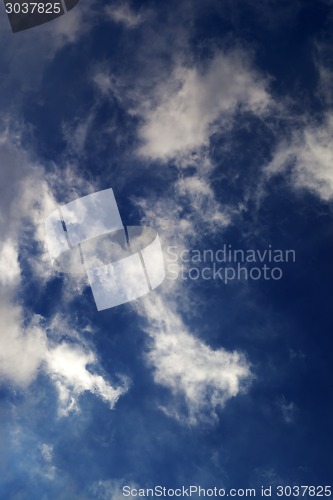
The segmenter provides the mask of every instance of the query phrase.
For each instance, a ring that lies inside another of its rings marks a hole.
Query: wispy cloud
[[[281,412],[283,419],[285,423],[290,424],[294,423],[295,417],[296,407],[295,403],[286,399],[285,396],[283,396],[279,398],[277,402],[277,406]]]
[[[2,295],[1,316],[0,355],[0,375],[1,379],[26,388],[35,378],[45,356],[46,344],[46,340],[45,336],[41,330],[33,325],[25,328],[22,327],[23,313],[22,308],[14,304],[7,298]]]
[[[188,160],[188,155],[200,152],[202,148],[208,146],[210,137],[217,132],[227,131],[236,124],[234,119],[237,112],[249,112],[261,118],[273,108],[274,102],[269,92],[269,79],[258,72],[252,63],[251,56],[242,49],[226,50],[216,50],[214,54],[204,62],[189,62],[193,58],[183,50],[170,73],[165,75],[167,69],[162,67],[163,78],[153,80],[149,87],[143,75],[137,75],[137,85],[133,88],[133,82],[116,75],[106,68],[97,67],[93,80],[102,93],[118,100],[131,115],[137,116],[140,120],[138,135],[141,142],[138,152],[143,158],[162,160],[178,159],[180,165]]]
[[[332,141],[333,127],[333,115],[328,113],[321,125],[308,123],[304,128],[295,132],[290,140],[285,140],[279,144],[273,156],[272,160],[267,167],[266,172],[269,177],[282,172],[291,172],[290,179],[292,186],[297,189],[307,189],[319,196],[322,200],[327,201],[331,200],[333,196],[333,173],[332,169],[333,157]]]
[[[165,245],[176,244],[179,249],[188,247],[195,240],[200,246],[204,235],[220,233],[232,223],[235,209],[222,203],[218,198],[212,184],[214,169],[209,153],[209,139],[216,131],[220,133],[233,127],[236,113],[247,112],[262,117],[275,105],[268,91],[268,80],[256,71],[245,52],[237,50],[232,52],[218,51],[206,63],[187,65],[177,63],[170,77],[156,85],[148,97],[138,89],[134,91],[122,80],[99,71],[94,81],[105,96],[109,94],[140,119],[138,130],[141,145],[138,152],[142,160],[155,160],[165,163],[172,160],[183,173],[157,197],[134,199],[135,204],[142,212],[141,223],[156,226]],[[149,296],[135,305],[137,311],[146,319],[149,338],[149,351],[146,359],[152,368],[155,382],[168,388],[173,396],[170,404],[163,406],[163,412],[185,424],[196,425],[203,421],[212,422],[217,419],[217,408],[223,408],[228,400],[246,391],[253,377],[249,362],[243,353],[228,351],[221,347],[214,349],[198,338],[198,334],[183,320],[183,311],[190,311],[189,304],[196,301],[184,283],[166,282],[158,291],[158,298]]]
[[[91,367],[98,365],[96,356],[93,352],[86,349],[81,345],[70,345],[67,343],[62,343],[48,350],[46,357],[46,370],[55,384],[58,391],[60,404],[59,413],[62,417],[73,411],[78,411],[78,397],[83,393],[87,391],[99,396],[113,408],[121,395],[127,392],[128,386],[126,379],[122,379],[122,384],[117,387],[113,387],[101,374],[92,371]]]
[[[210,423],[217,418],[216,410],[223,407],[228,400],[242,393],[248,386],[252,376],[249,364],[244,355],[238,351],[231,352],[221,348],[213,349],[193,335],[188,329],[182,320],[181,315],[174,309],[169,301],[160,297],[147,297],[142,303],[143,311],[149,323],[147,330],[151,339],[147,360],[153,368],[155,381],[171,390],[174,397],[172,404],[163,408],[166,413],[184,423],[195,425],[203,422]],[[186,409],[184,413],[184,404]]]
[[[267,90],[268,82],[253,69],[247,55],[240,51],[226,53],[221,51],[216,53],[212,59],[201,66],[180,66],[175,69],[169,80],[160,84],[156,89],[153,98],[142,107],[143,124],[138,132],[143,143],[139,150],[142,155],[152,158],[165,159],[171,158],[184,152],[197,151],[203,146],[207,146],[210,136],[216,131],[228,126],[232,120],[235,112],[240,109],[259,115],[263,114],[271,104],[271,99]]]
[[[122,2],[120,3],[115,3],[106,7],[105,10],[106,13],[109,18],[116,23],[123,24],[125,27],[130,29],[138,26],[144,22],[146,15],[142,12],[135,12],[130,6],[128,2]]]
[[[64,305],[64,314],[62,318],[57,315],[45,318],[25,309],[20,290],[24,287],[26,265],[30,266],[42,288],[52,277],[51,268],[45,245],[44,223],[46,218],[57,206],[56,200],[53,194],[54,180],[58,186],[64,180],[54,179],[52,173],[48,174],[33,158],[32,154],[22,146],[20,126],[14,127],[7,121],[0,137],[0,159],[2,175],[6,175],[6,183],[1,186],[1,209],[0,228],[3,235],[3,240],[0,246],[1,291],[0,338],[0,376],[1,380],[24,389],[35,380],[40,372],[48,374],[55,384],[59,395],[59,414],[66,415],[71,411],[78,410],[78,398],[83,392],[88,391],[100,397],[113,407],[120,395],[126,392],[128,388],[127,380],[122,379],[117,387],[113,386],[102,372],[95,351],[83,340],[79,327],[71,317],[68,309],[72,298],[67,294],[57,300]],[[82,189],[82,181],[74,180],[74,174],[67,171],[65,183],[72,181],[72,187]],[[69,343],[62,340],[69,337],[73,340]],[[94,190],[93,186],[85,186],[86,190]]]
[[[54,480],[57,472],[57,468],[53,463],[53,446],[49,444],[45,443],[40,443],[39,447],[41,458],[41,466],[38,472],[45,477],[50,480]]]
[[[197,299],[182,280],[167,280],[155,293],[138,302],[134,305],[139,314],[145,318],[147,324],[146,328],[149,338],[146,360],[152,368],[155,382],[169,389],[173,396],[168,404],[159,406],[165,413],[186,425],[197,425],[203,422],[210,423],[216,421],[218,408],[222,409],[230,399],[245,392],[253,379],[250,364],[245,355],[238,351],[228,351],[221,347],[214,349],[198,338],[198,332],[184,321],[183,313],[191,314]],[[186,248],[195,240],[199,245],[204,234],[214,232],[217,227],[221,230],[229,225],[230,221],[228,214],[215,198],[208,181],[195,176],[189,178],[187,182],[183,180],[179,181],[179,187],[170,198],[168,191],[157,200],[140,199],[135,201],[143,212],[142,224],[149,224],[159,228],[165,246],[176,245],[179,250]],[[187,214],[186,218],[181,214],[185,207]]]

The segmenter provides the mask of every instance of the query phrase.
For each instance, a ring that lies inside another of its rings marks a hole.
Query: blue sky
[[[0,499],[121,499],[124,484],[143,489],[160,485],[174,488],[196,484],[206,488],[258,488],[262,485],[331,485],[333,460],[332,395],[332,320],[333,78],[332,1],[239,0],[110,2],[105,0],[82,0],[70,13],[36,28],[13,34],[1,5],[0,108],[0,416]],[[44,220],[54,209],[77,198],[112,187],[125,224],[151,226],[160,233],[168,276],[160,287],[142,299],[98,313],[87,280],[54,272],[45,245]],[[294,249],[296,261],[279,264],[284,274],[280,280],[208,280],[172,279],[169,273],[169,248],[217,252],[224,244],[240,250]]]

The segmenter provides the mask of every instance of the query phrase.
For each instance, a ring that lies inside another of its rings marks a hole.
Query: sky
[[[125,498],[123,487],[129,485],[133,492],[159,485],[172,489],[196,485],[204,488],[247,489],[273,486],[273,499],[278,486],[332,486],[333,450],[332,285],[333,217],[333,5],[331,0],[202,0],[134,1],[82,0],[71,11],[43,25],[12,34],[3,3],[0,7],[0,340],[0,498],[7,500],[117,500]],[[142,298],[98,312],[86,277],[60,273],[52,268],[45,237],[45,220],[54,210],[78,198],[112,187],[122,219],[126,225],[149,227],[159,232],[167,276],[160,286]],[[239,250],[237,259],[222,260],[227,251]]]

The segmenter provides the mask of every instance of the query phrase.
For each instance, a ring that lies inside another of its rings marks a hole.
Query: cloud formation
[[[144,20],[145,16],[140,12],[136,13],[130,6],[127,2],[123,2],[117,4],[109,5],[104,9],[107,15],[113,22],[117,23],[122,24],[127,28],[131,29],[136,27],[140,25]]]
[[[41,287],[52,277],[51,268],[45,244],[44,219],[58,206],[52,191],[54,178],[32,159],[31,153],[23,147],[21,137],[22,130],[18,127],[13,131],[11,123],[7,123],[0,137],[0,155],[1,173],[6,179],[6,183],[0,185],[0,206],[1,210],[0,227],[3,237],[0,247],[0,328],[0,380],[23,389],[33,382],[41,372],[46,373],[53,381],[58,391],[59,399],[59,415],[66,415],[71,411],[78,410],[78,397],[87,390],[101,398],[113,407],[120,395],[126,392],[128,388],[127,380],[122,379],[118,387],[114,387],[102,373],[97,357],[91,346],[84,342],[79,325],[75,325],[68,314],[61,318],[57,315],[47,318],[43,318],[24,307],[20,298],[21,289],[24,285],[26,266],[29,265]],[[56,179],[58,185],[65,179],[65,185],[74,175],[68,172],[61,180]],[[67,294],[64,301],[69,308],[72,297]],[[78,183],[73,181],[72,185],[82,186],[82,180]],[[71,342],[63,342],[64,337],[71,338]],[[86,190],[92,190],[93,186],[85,186]]]
[[[147,355],[148,362],[153,366],[155,382],[164,386],[171,390],[175,398],[172,402],[172,406],[164,407],[166,413],[185,423],[195,425],[201,422],[213,422],[217,417],[216,411],[218,407],[223,408],[226,402],[244,391],[252,380],[252,376],[249,364],[244,355],[238,351],[231,352],[221,348],[214,350],[193,335],[184,324],[179,314],[171,308],[171,304],[161,297],[148,297],[144,301],[144,305],[146,316],[149,320],[148,332],[151,338],[150,350]],[[185,402],[187,413],[181,409]]]
[[[99,396],[113,408],[120,396],[126,392],[128,388],[127,380],[123,379],[121,386],[114,387],[101,375],[97,372],[93,372],[91,367],[98,365],[96,355],[90,350],[88,350],[81,345],[72,345],[64,342],[49,350],[46,354],[46,370],[55,384],[58,391],[60,405],[59,412],[60,416],[65,416],[72,411],[78,411],[78,397],[83,393],[87,391]]]
[[[146,321],[146,328],[149,338],[146,360],[152,368],[155,382],[169,389],[173,396],[170,403],[160,407],[166,414],[186,425],[197,425],[203,422],[212,423],[217,420],[217,408],[222,409],[230,399],[245,392],[253,379],[250,364],[243,353],[236,351],[231,352],[220,347],[215,350],[197,337],[197,333],[183,321],[183,314],[186,310],[189,314],[195,305],[196,299],[183,281],[167,279],[155,294],[151,294],[133,305],[137,311]],[[173,185],[172,195],[167,191],[157,199],[139,199],[134,201],[143,213],[141,223],[151,225],[158,228],[165,246],[176,245],[179,251],[189,246],[192,241],[200,242],[207,232],[214,233],[217,229],[222,230],[230,224],[229,210],[218,202],[205,172],[201,177],[199,172],[191,176],[182,178]]]
[[[139,151],[142,156],[165,160],[185,152],[198,151],[200,147],[208,145],[209,137],[217,130],[227,126],[235,113],[239,110],[250,112],[260,116],[267,110],[271,103],[271,99],[267,90],[268,82],[253,69],[247,55],[240,51],[236,51],[227,53],[220,51],[203,67],[181,65],[176,68],[169,80],[160,84],[155,91],[154,97],[142,107],[142,113],[143,123],[139,131],[142,144]]]
[[[333,168],[332,170],[333,158],[332,138],[333,130],[333,113],[328,113],[323,122],[319,125],[307,124],[303,130],[294,133],[290,141],[284,141],[279,144],[273,156],[272,160],[267,167],[266,172],[269,177],[282,172],[291,171],[291,181],[294,188],[299,189],[307,189],[314,193],[324,201],[330,201],[333,196]]]

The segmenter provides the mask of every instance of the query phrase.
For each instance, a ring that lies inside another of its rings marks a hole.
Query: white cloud
[[[20,386],[25,387],[33,381],[39,370],[45,354],[46,344],[46,339],[44,334],[38,327],[33,324],[24,329],[22,325],[22,319],[23,313],[21,308],[14,305],[3,293],[1,299],[0,318],[0,376],[2,381],[5,380]]]
[[[307,125],[304,130],[295,133],[290,141],[286,141],[281,143],[276,150],[272,160],[267,167],[266,172],[268,177],[287,170],[291,170],[291,182],[296,189],[304,188],[316,193],[323,201],[330,201],[333,197],[333,149],[332,145],[333,125],[333,114],[328,113],[324,122],[320,125]]]
[[[116,23],[123,24],[127,28],[131,29],[136,27],[141,24],[146,19],[142,12],[136,13],[130,6],[127,2],[123,2],[116,4],[110,5],[105,8],[106,13],[110,19]]]
[[[174,397],[168,404],[160,407],[166,414],[184,424],[196,425],[202,422],[214,422],[217,417],[217,409],[224,407],[228,400],[246,391],[253,377],[251,372],[250,365],[243,354],[237,351],[231,352],[220,347],[215,350],[198,338],[183,321],[183,313],[191,314],[193,310],[200,306],[198,299],[181,280],[171,280],[167,279],[155,294],[151,294],[134,304],[137,310],[147,321],[147,332],[150,338],[146,361],[153,367],[154,381],[168,388]],[[162,247],[176,246],[178,252],[187,248],[196,241],[200,246],[203,235],[221,230],[230,224],[233,211],[218,202],[210,182],[211,167],[209,162],[201,172],[199,166],[192,175],[183,175],[172,187],[172,194],[167,190],[157,199],[143,199],[135,200],[143,213],[141,224],[151,225],[159,230],[162,241]],[[165,255],[167,264],[169,257]]]
[[[76,190],[94,191],[94,187],[78,179],[72,168],[66,168],[63,176],[47,175],[42,167],[32,160],[32,155],[23,148],[21,141],[21,130],[19,126],[13,127],[9,120],[4,120],[5,125],[0,135],[0,170],[3,181],[0,185],[0,229],[3,241],[0,247],[0,283],[2,287],[0,293],[0,380],[24,388],[33,382],[41,371],[49,375],[57,387],[59,396],[59,414],[64,415],[78,409],[78,397],[87,390],[101,398],[113,407],[120,395],[127,391],[128,383],[123,379],[118,387],[114,387],[101,372],[98,360],[92,348],[83,342],[81,334],[75,326],[75,321],[64,314],[59,318],[59,313],[47,320],[24,309],[24,302],[18,300],[19,288],[24,285],[24,270],[20,265],[19,254],[25,263],[29,263],[36,279],[40,282],[41,288],[51,275],[51,267],[45,244],[45,236],[44,223],[47,216],[56,208],[57,204],[52,192],[53,188],[61,190],[61,186],[73,186],[72,196],[76,197]],[[59,296],[59,304],[64,304],[63,297]],[[70,301],[72,297],[66,295],[65,300]],[[65,342],[64,338],[71,338],[71,342]]]
[[[95,19],[93,8],[96,4],[96,0],[90,0],[90,2],[82,2],[76,7],[64,15],[54,21],[41,26],[40,29],[45,31],[44,36],[49,33],[52,40],[55,46],[56,50],[58,50],[68,44],[76,43],[79,39],[81,37],[87,33],[92,27],[94,25]]]
[[[28,156],[21,146],[20,141],[20,127],[13,127],[7,118],[2,121],[3,128],[0,134],[0,162],[1,166],[0,201],[0,229],[2,236],[2,240],[0,252],[0,281],[1,285],[0,300],[0,373],[1,378],[23,387],[32,382],[38,372],[45,352],[46,344],[45,336],[38,326],[38,317],[34,317],[28,325],[24,327],[25,320],[23,308],[17,304],[16,295],[21,285],[21,270],[19,262],[20,243],[24,237],[27,221],[38,213],[36,209],[35,201],[43,199],[43,191],[38,191],[38,166],[33,167]]]
[[[238,111],[250,112],[260,117],[274,105],[267,91],[268,82],[254,70],[245,53],[240,51],[225,53],[220,51],[204,67],[179,65],[164,83],[152,84],[153,91],[148,94],[140,76],[134,90],[126,80],[99,68],[93,80],[104,96],[115,98],[131,113],[140,117],[139,134],[142,140],[141,156],[163,160],[172,159],[181,170],[179,178],[157,198],[153,197],[133,200],[142,213],[141,225],[150,225],[158,230],[164,247],[175,245],[179,252],[195,242],[199,245],[206,234],[215,235],[231,223],[237,209],[220,203],[213,186],[214,167],[209,156],[209,137],[216,131],[231,127]],[[147,328],[150,338],[147,360],[152,367],[155,381],[171,390],[174,399],[164,409],[170,416],[194,425],[204,420],[215,421],[218,407],[223,408],[227,401],[245,391],[252,378],[250,364],[242,353],[226,351],[222,346],[214,350],[204,342],[199,340],[183,320],[183,313],[190,313],[199,301],[182,281],[166,280],[157,291],[159,299],[154,294],[132,304],[147,321]]]
[[[39,449],[41,456],[41,466],[36,472],[46,477],[47,479],[52,480],[54,479],[56,475],[57,469],[53,463],[53,446],[49,444],[43,443],[39,445]]]
[[[0,246],[0,284],[3,286],[9,286],[17,284],[20,278],[20,267],[18,259],[18,252],[14,242],[10,239],[6,239]]]
[[[173,184],[170,190],[166,190],[164,194],[157,199],[137,199],[133,200],[142,212],[142,225],[150,225],[159,229],[165,245],[177,245],[179,249],[186,247],[188,239],[199,241],[204,235],[218,233],[231,224],[235,213],[235,209],[220,202],[217,197],[212,187],[210,178],[211,168],[203,163],[203,167],[200,172],[200,166],[195,167],[196,171],[190,175],[185,174]]]
[[[241,49],[230,51],[217,50],[211,58],[201,63],[191,63],[193,58],[186,44],[177,55],[170,70],[170,64],[159,60],[155,64],[160,68],[158,76],[152,76],[150,71],[145,68],[131,79],[126,75],[119,75],[104,65],[96,67],[93,81],[102,94],[114,98],[126,108],[128,113],[140,117],[138,132],[141,144],[137,151],[142,158],[165,160],[176,159],[179,166],[184,167],[203,161],[202,151],[209,145],[209,138],[216,132],[228,131],[234,124],[235,117],[238,112],[251,112],[260,118],[277,106],[268,92],[269,79],[260,74],[253,66],[250,55]]]
[[[246,54],[240,51],[229,53],[218,52],[208,63],[205,68],[178,66],[172,75],[170,79],[158,86],[153,97],[146,101],[139,112],[144,120],[139,132],[142,143],[140,153],[144,156],[152,158],[167,159],[188,152],[197,151],[203,146],[208,145],[209,137],[216,131],[227,127],[235,112],[240,109],[261,115],[267,110],[271,103],[270,97],[267,91],[267,83],[251,66]]]
[[[113,408],[119,397],[127,391],[128,387],[127,382],[123,379],[123,386],[115,388],[105,380],[102,376],[97,373],[93,373],[86,367],[97,364],[96,356],[92,351],[88,351],[81,346],[75,346],[63,343],[49,350],[46,357],[47,371],[53,379],[58,390],[60,403],[59,414],[66,415],[71,411],[78,409],[77,400],[78,396],[84,392],[88,391],[100,397]]]
[[[169,388],[175,397],[170,406],[163,408],[166,413],[182,422],[195,425],[203,421],[210,422],[214,421],[217,417],[216,411],[218,407],[223,408],[228,400],[244,392],[252,379],[250,367],[244,355],[238,351],[231,352],[221,348],[214,350],[202,341],[194,337],[183,322],[181,316],[177,311],[174,304],[161,294],[157,297],[150,295],[144,299],[138,307],[140,312],[148,319],[147,331],[151,339],[147,358],[154,371],[154,379],[157,383]],[[187,416],[182,407],[184,402],[187,409]]]
[[[190,204],[192,212],[194,215],[197,224],[203,224],[203,227],[206,227],[206,231],[216,228],[220,229],[229,225],[231,221],[231,211],[227,207],[223,207],[217,200],[215,194],[205,173],[200,176],[199,174],[188,177],[184,177],[177,181],[175,187],[180,197],[184,197],[187,203]]]
[[[24,388],[33,382],[41,371],[48,374],[55,384],[59,398],[59,415],[64,416],[79,409],[78,399],[81,394],[87,391],[92,393],[101,398],[113,408],[119,397],[128,390],[128,380],[122,379],[119,387],[114,387],[100,372],[98,360],[95,353],[87,346],[83,344],[79,333],[63,319],[60,324],[52,320],[49,325],[40,317],[35,315],[31,323],[27,325],[22,324],[24,313],[21,307],[14,305],[7,297],[7,301],[2,300],[0,312],[1,321],[0,348],[0,379],[20,387]],[[72,342],[50,343],[46,335],[47,328],[49,337],[56,339],[67,337],[72,338]],[[57,331],[53,334],[54,327]]]
[[[41,454],[44,460],[49,463],[50,462],[52,461],[53,453],[53,446],[45,443],[44,443],[40,445],[40,448]]]
[[[144,119],[139,131],[143,144],[141,151],[142,156],[164,159],[175,157],[180,158],[182,166],[188,166],[188,152],[198,151],[208,144],[210,135],[224,126],[229,126],[238,108],[260,115],[266,111],[270,104],[270,99],[266,89],[267,84],[251,67],[244,54],[240,52],[225,54],[220,52],[208,64],[205,71],[201,68],[179,65],[164,85],[158,85],[152,98],[144,99],[144,103],[135,111]],[[165,411],[182,421],[196,424],[203,420],[215,420],[217,407],[223,407],[228,400],[244,391],[252,377],[249,364],[241,353],[227,351],[221,347],[214,350],[193,335],[183,321],[182,313],[187,303],[192,303],[184,286],[177,284],[160,292],[160,301],[154,301],[155,295],[148,296],[146,301],[138,302],[138,310],[147,320],[147,330],[151,338],[150,348],[147,359],[152,367],[156,382],[169,388],[175,399]],[[153,203],[149,200],[138,200],[144,214],[144,219],[158,219],[158,225],[164,228],[164,237],[168,240],[176,239],[180,246],[185,247],[193,236],[201,237],[204,231],[210,231],[217,227],[224,228],[230,221],[230,213],[218,202],[210,181],[211,166],[209,160],[202,162],[202,152],[196,161],[194,175],[185,175],[175,184],[176,202],[166,194],[157,202]],[[30,369],[30,381],[36,374],[41,364],[54,381],[58,391],[61,415],[77,409],[79,395],[88,390],[106,401],[112,406],[127,389],[126,381],[118,388],[113,387],[99,372],[97,360],[93,351],[80,343],[72,344],[57,342],[54,346],[46,343],[41,355]],[[46,192],[48,185],[37,183],[23,206],[30,220],[43,219],[46,205],[49,209],[54,201],[52,193],[33,216],[31,211],[40,192]],[[78,129],[74,146],[82,150],[89,121]],[[115,83],[99,76],[96,82],[104,92],[114,91]],[[35,237],[41,242],[42,236],[38,236],[39,223],[31,222],[36,226]],[[182,297],[182,311],[177,310],[177,300]],[[187,418],[184,414],[181,400],[187,406]],[[31,185],[33,177],[30,175],[24,186]],[[121,86],[116,85],[117,92],[123,97]],[[70,185],[69,178],[60,181]],[[48,182],[53,185],[52,177],[48,175]]]

